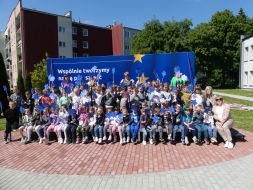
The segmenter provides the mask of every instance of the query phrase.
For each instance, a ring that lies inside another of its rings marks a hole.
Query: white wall
[[[58,16],[58,40],[59,56],[71,57],[73,56],[72,39],[72,19],[73,18],[69,17]],[[65,42],[65,47],[61,47],[59,46],[59,42]],[[59,31],[59,27],[65,28],[63,29],[66,31]]]
[[[122,31],[123,39],[123,44],[122,42],[123,48],[122,46],[123,50],[123,55],[126,55],[130,54],[131,49],[131,45],[130,43],[132,39],[134,36],[135,35],[141,31],[135,29],[124,27],[123,28],[123,33]]]
[[[253,89],[253,37],[247,39],[242,42],[242,47],[241,53],[242,51],[241,57],[242,55],[241,62],[241,88],[249,88]]]

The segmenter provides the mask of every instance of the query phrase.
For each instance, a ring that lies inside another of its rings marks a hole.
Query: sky
[[[106,26],[116,21],[117,23],[121,23],[125,26],[139,29],[143,29],[145,23],[155,18],[158,19],[162,22],[170,20],[174,20],[179,21],[187,18],[192,20],[194,26],[200,23],[209,21],[214,13],[226,9],[232,10],[234,14],[237,14],[240,8],[243,8],[247,16],[253,17],[253,0],[23,0],[23,7],[29,8],[43,11],[62,15],[71,10],[73,14],[73,20],[85,23],[100,26]],[[18,0],[0,0],[0,31],[4,31],[10,15]]]

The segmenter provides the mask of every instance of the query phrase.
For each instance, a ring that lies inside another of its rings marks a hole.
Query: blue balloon
[[[159,120],[158,115],[157,117],[156,115],[152,117],[152,119],[156,124]]]
[[[175,112],[175,110],[173,106],[170,106],[170,112],[173,113]]]
[[[67,87],[63,90],[68,94],[72,93],[71,92],[71,91],[70,87]]]
[[[49,97],[52,99],[55,99],[56,97],[57,96],[53,93],[50,93]]]
[[[40,112],[44,110],[44,107],[42,105],[38,105],[40,106],[37,106],[37,108]]]
[[[173,90],[174,92],[177,91],[177,86],[173,86]]]
[[[47,91],[49,89],[49,85],[47,84],[45,84],[44,87]]]
[[[114,74],[116,69],[115,68],[114,66],[112,69],[112,74]]]
[[[25,111],[24,107],[21,106],[19,109],[20,114],[21,113],[24,113]]]
[[[193,87],[194,86],[190,85],[187,87],[189,92],[193,92]]]
[[[161,109],[161,113],[165,113],[166,111],[166,110],[163,106]]]
[[[35,92],[34,88],[31,88],[31,93],[34,94]]]
[[[69,89],[70,87],[72,89],[74,86],[73,82],[72,84],[71,82],[69,85]]]
[[[41,105],[45,108],[48,107],[49,104],[48,103],[44,103]]]
[[[93,93],[92,96],[95,100],[97,97],[96,93]]]
[[[148,92],[150,93],[154,92],[154,87],[152,85],[150,88],[149,86]]]
[[[54,103],[52,105],[51,103],[51,108],[55,109],[59,108],[58,104]]]
[[[39,96],[36,92],[33,96],[35,100],[38,100],[39,98]]]
[[[166,70],[162,71],[162,76],[165,77],[166,75],[166,71],[164,71]]]
[[[74,109],[69,109],[68,111],[69,115],[74,116],[72,115],[76,114],[76,110]]]
[[[80,97],[84,97],[86,95],[85,91],[83,91],[80,93]]]
[[[48,80],[52,82],[56,79],[55,78],[54,76],[50,74],[48,77]]]
[[[85,102],[84,106],[86,107],[90,107],[91,103],[89,102]]]
[[[3,85],[3,89],[6,93],[7,91],[8,90],[6,85]]]

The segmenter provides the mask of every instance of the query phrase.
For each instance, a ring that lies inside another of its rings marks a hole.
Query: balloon
[[[19,111],[20,113],[24,113],[25,111],[24,107],[20,106]]]

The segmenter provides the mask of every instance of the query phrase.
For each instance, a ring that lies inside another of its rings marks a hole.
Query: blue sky
[[[58,14],[63,14],[69,10],[73,10],[73,18],[82,22],[94,25],[105,26],[113,23],[113,19],[119,23],[123,23],[125,26],[142,29],[145,23],[153,18],[159,19],[160,21],[171,20],[181,20],[185,18],[192,19],[194,25],[204,22],[209,21],[211,17],[211,15],[220,10],[229,9],[236,13],[238,12],[239,8],[243,8],[246,13],[249,17],[253,17],[253,0],[23,0],[23,6],[25,7]],[[4,31],[7,22],[11,12],[17,3],[18,0],[0,0],[0,30]]]

